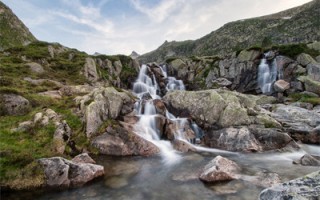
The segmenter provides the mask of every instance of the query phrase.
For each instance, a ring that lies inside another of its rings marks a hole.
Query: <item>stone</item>
[[[232,82],[225,78],[218,78],[212,81],[212,85],[215,86],[215,85],[221,87],[227,87],[233,84],[232,83]]]
[[[318,144],[320,143],[320,132],[312,130],[316,128],[316,127],[320,125],[320,114],[316,112],[295,106],[281,104],[277,104],[272,112],[272,117],[281,123],[286,131],[290,134],[290,136],[296,140],[299,140],[305,143]]]
[[[177,140],[175,140],[172,142],[173,146],[173,148],[177,150],[178,151],[185,153],[186,152],[195,152],[197,151],[195,147],[185,141],[176,139]]]
[[[296,200],[301,199],[318,199],[320,195],[320,171],[317,171],[307,175],[288,182],[282,183],[266,189],[261,192],[259,196],[259,200],[269,200],[288,199],[292,199]]]
[[[105,181],[105,185],[109,187],[114,189],[118,189],[124,187],[128,185],[128,180],[124,177],[118,177],[114,176],[114,177],[109,178]]]
[[[280,176],[276,173],[268,172],[264,170],[265,171],[260,171],[255,174],[254,176],[243,175],[242,174],[240,178],[241,180],[249,182],[257,186],[264,187],[264,188],[271,187],[275,185],[280,183],[281,181],[281,180]]]
[[[297,62],[301,65],[305,67],[309,64],[312,63],[316,63],[316,61],[309,55],[305,53],[300,53],[302,54],[299,54],[297,58]]]
[[[1,95],[0,93],[0,115],[24,115],[28,113],[31,110],[31,106],[29,101],[25,98],[19,95],[13,94],[5,94]]]
[[[274,51],[269,51],[265,54],[265,58],[269,61],[273,60],[276,56],[276,52]]]
[[[18,127],[11,130],[14,132],[25,132],[31,130],[31,127],[32,129],[34,125],[32,121],[26,121],[19,123]]]
[[[40,122],[43,117],[43,113],[41,112],[37,113],[34,115],[33,123],[35,124],[39,122]]]
[[[317,64],[312,63],[310,64],[308,64],[307,67],[307,72],[308,78],[309,76],[312,80],[320,82],[320,63],[315,63]]]
[[[71,161],[77,163],[89,163],[93,164],[97,163],[87,154],[89,153],[84,153],[80,154],[74,157]]]
[[[283,92],[290,88],[290,83],[287,82],[283,80],[278,80],[274,83],[274,87],[275,91],[279,92]]]
[[[95,62],[93,58],[87,57],[85,60],[86,62],[84,66],[84,75],[87,79],[88,80],[91,82],[97,82],[99,78],[99,75],[98,75]]]
[[[236,179],[240,178],[238,174],[241,168],[234,162],[228,159],[221,156],[217,156],[207,164],[201,172],[199,178],[201,181],[213,183],[213,182],[226,181]]]
[[[55,99],[62,99],[62,96],[59,90],[51,90],[53,91],[49,91],[38,93],[40,95],[49,97]]]
[[[258,152],[262,150],[262,148],[260,144],[255,137],[249,130],[247,127],[242,127],[240,128],[226,128],[221,130],[215,131],[211,131],[206,133],[204,139],[204,143],[209,147],[222,149],[230,151],[251,152]]]
[[[107,155],[123,156],[136,155],[147,156],[154,155],[160,152],[159,148],[152,143],[146,140],[132,131],[126,129],[121,126],[117,126],[114,128],[107,129],[107,132],[97,137],[92,140],[92,145],[98,149],[99,153]]]
[[[317,41],[307,44],[308,48],[310,48],[315,50],[320,51],[320,42],[318,41]]]
[[[301,102],[295,102],[290,104],[291,106],[295,106],[309,110],[312,110],[313,108],[313,104],[309,103]]]
[[[63,154],[65,150],[65,147],[71,137],[72,133],[71,129],[65,120],[63,120],[57,127],[54,133],[53,139],[54,147],[55,151],[60,154]]]
[[[253,61],[257,59],[258,59],[258,58],[261,54],[261,52],[256,50],[244,50],[240,52],[238,56],[239,61],[242,62],[249,61]]]
[[[45,72],[43,68],[40,64],[33,62],[32,63],[28,63],[26,64],[30,69],[31,71],[35,73],[40,74]]]
[[[304,89],[303,84],[299,81],[292,81],[294,82],[290,82],[290,88],[294,89],[294,91],[298,92],[302,92]]]
[[[76,163],[60,157],[53,157],[51,158],[45,158],[39,159],[39,163],[42,165],[44,172],[47,186],[57,188],[64,188],[81,186],[90,181],[100,176],[104,175],[104,167],[99,165],[92,164],[86,163]]]
[[[53,84],[57,87],[60,88],[64,86],[63,84],[57,81],[52,80],[48,79],[33,79],[29,77],[24,77],[26,78],[22,79],[34,85],[41,85],[45,83]]]
[[[69,86],[64,86],[61,88],[59,90],[60,93],[65,96],[70,96],[83,94],[87,94],[91,92],[91,91],[95,88],[89,85],[77,85],[71,86],[67,85]]]
[[[293,161],[294,164],[300,164],[304,166],[320,166],[320,156],[316,156],[308,154],[303,155],[298,161]]]

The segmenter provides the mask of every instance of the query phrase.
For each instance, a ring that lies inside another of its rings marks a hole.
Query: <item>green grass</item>
[[[299,54],[304,53],[311,55],[313,57],[318,56],[319,54],[319,52],[313,49],[308,48],[306,44],[291,44],[287,45],[284,45],[274,46],[270,49],[279,51],[280,55],[284,55],[294,59],[296,59],[296,58]]]
[[[289,97],[293,99],[295,101],[309,103],[313,104],[314,106],[319,105],[320,105],[320,98],[318,97],[313,97],[305,94],[297,93],[293,93],[295,94],[290,94]]]

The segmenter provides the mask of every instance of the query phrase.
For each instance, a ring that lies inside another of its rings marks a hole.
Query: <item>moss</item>
[[[320,98],[318,97],[308,96],[310,95],[299,93],[292,93],[294,94],[290,94],[289,97],[293,99],[295,101],[309,103],[313,104],[314,106],[319,105],[320,105]]]
[[[319,52],[313,49],[311,49],[305,44],[290,44],[288,45],[284,45],[274,46],[270,49],[279,51],[280,54],[283,55],[290,57],[294,59],[296,59],[297,56],[302,53],[306,53],[314,57],[319,55]]]

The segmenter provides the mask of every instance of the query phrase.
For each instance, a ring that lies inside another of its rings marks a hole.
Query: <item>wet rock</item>
[[[153,103],[156,109],[158,115],[159,114],[165,116],[166,114],[166,108],[162,100],[156,99],[152,101],[154,102]]]
[[[271,172],[264,171],[260,171],[253,176],[241,175],[240,179],[251,183],[257,186],[263,187],[265,188],[273,186],[281,182],[281,179],[279,175],[275,173]]]
[[[105,182],[105,185],[108,187],[115,189],[118,189],[124,187],[128,185],[128,180],[124,177],[110,177],[112,178],[108,178]]]
[[[261,200],[267,200],[288,199],[317,199],[320,195],[320,171],[319,171],[312,173],[300,178],[276,185],[272,187],[266,189],[261,192],[259,198]]]
[[[113,129],[109,128],[107,132],[102,135],[97,137],[92,140],[92,145],[98,149],[101,154],[121,156],[136,155],[148,156],[156,154],[160,151],[157,146],[138,135],[132,132],[131,131],[120,126],[117,126]]]
[[[199,179],[205,182],[211,182],[209,183],[215,182],[231,180],[240,178],[238,174],[240,170],[240,167],[234,162],[226,158],[219,156],[217,156],[205,166],[201,173],[199,177]]]
[[[90,181],[104,174],[104,168],[103,166],[85,163],[76,163],[60,157],[54,157],[50,158],[43,158],[38,161],[43,167],[44,172],[46,177],[46,185],[50,187],[62,188],[81,186]]]
[[[37,73],[39,74],[44,73],[44,69],[43,68],[40,64],[33,62],[31,63],[30,63],[25,64],[29,67],[32,72]]]
[[[172,176],[172,180],[182,182],[184,182],[196,180],[199,178],[199,172],[196,170],[182,170],[184,171],[178,170],[180,171],[175,171]]]
[[[185,141],[179,140],[175,140],[171,143],[173,144],[173,148],[181,152],[196,152],[197,150],[190,144]]]
[[[87,154],[89,153],[84,153],[80,154],[74,157],[71,161],[77,163],[89,163],[93,164],[97,163]]]
[[[227,128],[216,131],[211,131],[206,133],[204,140],[205,144],[209,147],[222,149],[230,151],[254,152],[258,152],[262,150],[262,148],[260,144],[255,137],[249,130],[247,127],[243,127],[239,128]]]
[[[320,166],[320,156],[316,156],[308,154],[305,154],[305,155],[301,157],[298,161],[293,161],[294,164],[300,164],[306,166]]]
[[[320,114],[311,110],[289,105],[277,104],[271,115],[277,120],[282,123],[285,129],[295,140],[299,140],[305,143],[318,144],[320,143],[320,134],[315,128],[320,125]]]
[[[25,98],[19,95],[13,94],[5,94],[1,95],[0,93],[0,115],[24,115],[30,111],[31,110],[31,106],[28,100]]]
[[[279,92],[283,92],[288,89],[290,88],[290,84],[287,82],[283,80],[279,80],[274,83],[274,87],[275,91]]]

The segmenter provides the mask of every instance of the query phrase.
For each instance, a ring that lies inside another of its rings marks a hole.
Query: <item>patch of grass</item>
[[[280,54],[283,55],[287,56],[291,58],[296,59],[297,56],[302,53],[306,53],[314,57],[319,55],[319,52],[313,49],[308,48],[306,44],[290,44],[288,45],[284,45],[274,46],[270,49],[279,51]]]
[[[316,105],[320,105],[320,99],[319,97],[315,97],[304,94],[298,93],[292,93],[294,94],[290,94],[289,97],[291,98],[295,101],[309,103],[313,104],[314,106]]]

